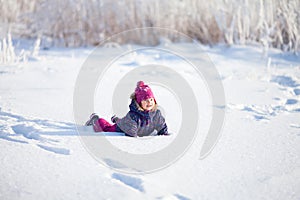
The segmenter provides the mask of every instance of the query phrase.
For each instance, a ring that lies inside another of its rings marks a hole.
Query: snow
[[[111,98],[119,80],[137,66],[150,63],[174,66],[192,87],[198,101],[199,115],[199,133],[189,148],[179,159],[167,166],[151,173],[133,174],[125,173],[123,164],[109,159],[99,162],[86,147],[76,129],[82,129],[85,133],[101,137],[106,137],[112,145],[126,152],[143,155],[159,151],[172,143],[176,138],[182,119],[177,113],[181,113],[182,106],[176,98],[170,99],[173,93],[158,85],[154,85],[153,90],[165,116],[170,129],[173,134],[169,136],[129,138],[119,133],[95,134],[90,127],[76,126],[73,116],[73,95],[76,79],[82,65],[94,49],[90,48],[67,49],[59,48],[40,51],[37,59],[15,65],[0,65],[0,158],[1,162],[0,183],[0,199],[155,199],[180,199],[299,199],[300,195],[300,101],[300,57],[272,49],[267,56],[262,54],[261,49],[253,46],[233,46],[229,48],[220,45],[213,47],[202,47],[209,56],[220,74],[225,93],[226,105],[212,105],[205,83],[201,77],[179,59],[167,53],[153,50],[134,52],[120,58],[106,71],[107,75],[99,82],[95,95],[95,111],[108,120],[113,114]],[[200,151],[211,120],[212,106],[225,111],[226,115],[221,136],[212,152],[205,159],[199,160]],[[189,54],[189,59],[198,59],[197,53],[190,51],[192,44],[175,44]],[[103,51],[115,52],[115,48],[103,47]],[[124,45],[116,48],[133,49],[137,47]],[[102,59],[109,59],[103,54]]]

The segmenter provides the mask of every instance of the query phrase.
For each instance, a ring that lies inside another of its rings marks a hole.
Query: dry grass
[[[285,51],[299,51],[300,43],[300,0],[294,0],[180,0],[149,0],[145,1],[139,0],[59,0],[0,0],[0,18],[2,38],[10,31],[14,37],[33,38],[41,37],[43,45],[64,46],[75,46],[96,45],[109,36],[130,29],[148,27],[163,27],[177,30],[205,44],[225,43],[229,45],[236,44],[260,43],[266,50],[271,47],[279,48]],[[118,43],[126,43],[131,42],[143,44],[158,44],[161,38],[165,36],[163,32],[150,32],[138,31],[133,35],[124,35]],[[176,35],[168,35],[171,40],[178,42]]]

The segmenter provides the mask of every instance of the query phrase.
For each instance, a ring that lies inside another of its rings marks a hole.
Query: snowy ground
[[[200,147],[203,142],[203,136],[199,136],[185,155],[170,166],[154,173],[137,175],[125,174],[106,167],[96,161],[86,150],[77,133],[73,117],[73,93],[77,75],[82,65],[93,49],[53,49],[41,51],[38,59],[15,65],[0,65],[0,72],[0,158],[1,162],[0,179],[0,199],[152,199],[300,199],[300,191],[300,57],[271,49],[268,56],[264,56],[259,48],[235,46],[231,48],[218,46],[213,48],[204,47],[221,75],[226,97],[226,106],[219,109],[225,109],[226,118],[221,137],[211,154],[203,160],[199,160]],[[154,151],[173,140],[178,129],[178,118],[169,114],[170,109],[165,108],[167,122],[174,136],[166,137],[154,137],[135,139],[115,135],[107,136],[111,142],[123,149],[146,153]],[[203,130],[207,130],[210,115],[209,102],[204,88],[195,86],[194,91],[204,91],[198,98],[203,100],[200,118]],[[122,59],[124,69],[107,77],[113,83],[115,78],[121,76],[145,59],[152,59],[141,53],[125,63]],[[192,82],[199,78],[178,64],[180,73]],[[110,107],[102,110],[100,102],[95,111],[107,119],[112,115]],[[168,100],[159,87],[154,87],[162,105],[168,106]],[[162,62],[174,64],[172,58],[159,54]],[[188,52],[190,44],[181,44],[180,47]],[[174,100],[170,105],[177,112],[178,106]],[[106,91],[108,95],[113,84]],[[198,58],[190,51],[191,57]]]

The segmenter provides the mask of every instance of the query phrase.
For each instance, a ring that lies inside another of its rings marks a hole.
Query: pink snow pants
[[[99,118],[95,123],[93,127],[95,132],[116,132],[116,126],[118,125],[114,124],[113,125],[109,123],[109,122],[102,118]]]

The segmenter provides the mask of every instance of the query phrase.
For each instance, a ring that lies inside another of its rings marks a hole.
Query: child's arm
[[[138,126],[137,122],[133,119],[130,112],[125,116],[126,117],[117,120],[116,123],[119,128],[128,136],[135,137],[137,137]]]
[[[164,127],[156,134],[159,135],[169,135],[168,130],[166,123],[162,126]]]
[[[166,125],[165,119],[161,114],[161,113],[158,109],[157,111],[158,112],[157,114],[158,116],[156,124],[156,130],[158,131],[157,135],[169,135],[168,130],[167,123]]]

